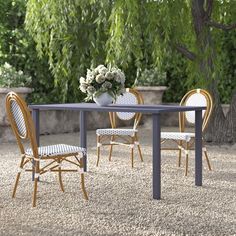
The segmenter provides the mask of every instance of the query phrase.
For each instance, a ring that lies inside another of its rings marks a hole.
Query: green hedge
[[[0,17],[0,64],[7,62],[13,66],[18,70],[23,70],[27,74],[31,75],[32,79],[31,87],[34,88],[34,92],[29,99],[31,103],[32,102],[52,102],[56,101],[56,98],[59,91],[56,91],[54,87],[54,80],[50,72],[46,58],[39,59],[36,51],[35,44],[32,39],[29,35],[24,28],[24,23],[26,8],[26,0],[17,0],[13,1],[9,0],[0,0],[0,14],[5,17]]]

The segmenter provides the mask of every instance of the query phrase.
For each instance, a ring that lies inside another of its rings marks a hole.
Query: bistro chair
[[[195,133],[186,132],[186,123],[195,124],[195,111],[188,111],[179,113],[179,132],[161,132],[161,136],[162,144],[168,140],[172,140],[177,144],[177,148],[162,148],[162,150],[178,150],[179,152],[178,166],[181,167],[181,162],[182,152],[184,152],[186,157],[185,172],[185,176],[187,176],[188,170],[188,166],[189,150],[194,149],[195,137]],[[188,92],[182,99],[180,103],[181,106],[206,106],[206,110],[203,110],[202,115],[203,119],[202,128],[203,133],[208,124],[212,111],[213,104],[211,95],[205,90],[201,89],[195,89]],[[209,170],[211,170],[211,167],[207,152],[206,146],[203,138],[203,150],[207,163]]]
[[[102,146],[110,146],[109,161],[111,161],[113,146],[118,145],[122,145],[131,148],[131,161],[132,169],[134,166],[134,147],[137,146],[140,158],[143,163],[142,151],[140,147],[137,128],[141,118],[141,113],[123,112],[109,112],[109,116],[111,125],[111,128],[105,129],[96,129],[97,139],[97,162],[96,164],[98,167],[100,158],[100,150]],[[115,104],[121,104],[130,105],[139,104],[143,104],[143,99],[141,95],[137,90],[133,89],[127,88],[125,93],[117,98]],[[131,120],[133,119],[133,128],[117,128],[117,120],[121,120],[125,121]]]
[[[39,180],[39,177],[48,172],[58,172],[59,182],[61,190],[64,192],[64,188],[62,180],[62,172],[79,172],[81,176],[81,185],[83,193],[85,199],[88,200],[88,196],[85,188],[83,166],[83,158],[86,152],[85,148],[63,144],[52,145],[48,146],[44,146],[38,147],[36,140],[35,130],[32,118],[29,110],[24,100],[14,92],[9,92],[6,97],[6,108],[11,127],[13,131],[17,141],[20,150],[21,156],[21,160],[18,171],[15,183],[13,192],[12,197],[15,198],[17,188],[21,173],[24,171],[34,173],[34,186],[32,204],[34,208],[36,206],[37,192],[37,188]],[[24,147],[28,140],[30,148]],[[67,166],[73,165],[75,167],[72,169]],[[64,163],[68,163],[65,167]],[[29,168],[27,167],[29,164]]]

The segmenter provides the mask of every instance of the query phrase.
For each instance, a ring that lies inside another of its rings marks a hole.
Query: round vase
[[[113,103],[113,97],[109,94],[106,92],[98,96],[94,96],[93,99],[97,105],[101,106],[105,106]]]

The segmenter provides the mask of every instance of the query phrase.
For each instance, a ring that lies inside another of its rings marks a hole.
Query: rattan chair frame
[[[207,104],[205,112],[203,116],[202,128],[202,132],[204,132],[207,127],[208,123],[209,125],[209,120],[212,113],[213,105],[213,101],[212,97],[208,91],[203,89],[193,89],[186,93],[182,99],[180,103],[181,106],[186,106],[186,102],[188,101],[189,97],[196,93],[199,93],[203,95],[206,99]],[[179,168],[181,166],[182,152],[185,152],[186,161],[185,166],[185,176],[187,176],[188,172],[189,150],[194,150],[195,138],[191,138],[187,143],[187,141],[171,139],[173,141],[177,144],[177,147],[171,148],[163,148],[162,146],[162,150],[177,150],[179,151],[178,160],[178,164]],[[179,131],[181,132],[185,132],[186,128],[186,126],[188,122],[186,118],[186,112],[180,112],[179,115]],[[212,169],[205,144],[204,136],[203,139],[203,150],[209,170],[213,170]],[[162,139],[161,142],[162,144],[170,139]]]
[[[17,141],[21,154],[21,161],[19,166],[19,170],[17,174],[12,196],[15,199],[17,188],[22,171],[30,172],[34,172],[34,185],[32,201],[32,206],[35,207],[36,205],[38,184],[40,176],[48,172],[58,172],[59,182],[61,190],[64,192],[64,187],[62,179],[62,172],[80,172],[81,178],[81,186],[84,198],[88,201],[88,195],[85,188],[84,174],[83,170],[84,162],[83,164],[85,152],[81,157],[76,153],[69,153],[65,155],[41,156],[39,158],[38,147],[36,140],[35,129],[31,115],[26,103],[20,96],[13,92],[9,92],[6,97],[6,109],[9,121],[12,129]],[[13,101],[17,103],[23,115],[24,122],[26,129],[26,133],[24,136],[20,135],[17,125],[11,110],[11,104]],[[32,150],[33,156],[26,155],[24,145],[25,140],[29,142]],[[62,168],[62,162],[67,162],[77,167],[72,169],[68,168],[69,169]],[[44,161],[48,161],[50,162],[42,167],[42,162],[46,162]],[[31,164],[31,168],[26,168],[26,164]]]
[[[128,135],[124,136],[118,135],[97,135],[97,161],[96,166],[100,165],[99,164],[100,158],[101,146],[108,146],[110,147],[109,154],[109,161],[111,161],[113,149],[113,146],[122,145],[130,148],[131,150],[131,163],[132,169],[134,166],[134,147],[137,146],[140,159],[143,163],[143,158],[140,144],[139,142],[138,131],[132,136]],[[135,96],[137,100],[137,104],[144,104],[144,101],[142,96],[136,89],[126,88],[126,92],[131,93]],[[116,129],[117,127],[117,120],[120,119],[116,112],[109,112],[109,116],[111,127],[111,128]],[[141,113],[135,113],[134,117],[128,120],[134,119],[133,129],[136,130],[140,122],[142,115]]]

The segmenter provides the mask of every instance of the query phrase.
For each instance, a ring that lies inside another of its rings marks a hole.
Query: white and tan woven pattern
[[[191,133],[179,132],[161,132],[161,139],[176,140],[182,140],[188,142],[192,139],[190,138],[194,138],[195,137],[195,133]]]
[[[203,94],[199,93],[194,93],[196,94],[192,94],[187,100],[185,105],[188,106],[207,106],[207,102],[206,98]],[[187,111],[186,113],[185,111],[186,120],[190,123],[194,124],[195,122],[195,112],[193,111]],[[202,116],[204,116],[205,110],[202,111]]]
[[[134,136],[136,134],[134,133],[138,131],[137,130],[131,129],[119,129],[111,128],[109,129],[97,129],[96,132],[97,135],[113,135],[128,136],[126,135],[130,136]]]
[[[26,128],[23,114],[20,107],[19,106],[16,101],[11,101],[11,109],[17,128],[18,131],[21,136],[25,136],[26,134]]]
[[[86,153],[86,149],[80,147],[63,144],[55,144],[57,145],[43,146],[39,147],[38,150],[39,157],[52,156],[50,157],[54,156],[70,154],[75,154],[75,155],[80,153],[84,154]],[[26,150],[25,154],[29,156],[33,156],[33,152],[31,148],[30,148]]]
[[[119,96],[116,101],[116,104],[125,104],[127,105],[138,104],[138,101],[135,95],[129,92],[125,92],[124,94]],[[135,113],[127,112],[118,112],[116,113],[119,118],[119,119],[124,120],[128,120],[132,119],[135,115]]]

